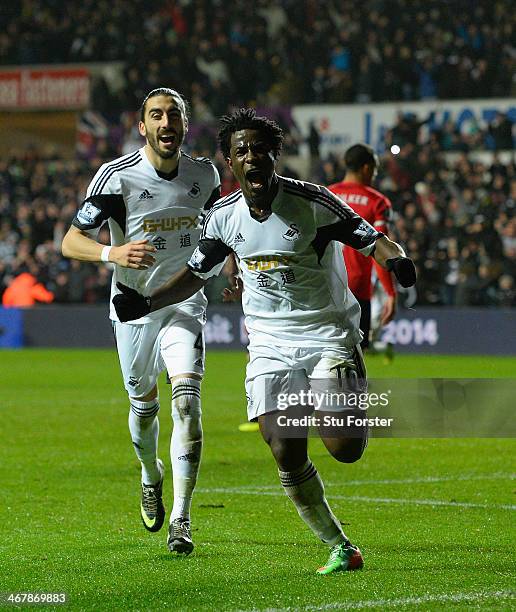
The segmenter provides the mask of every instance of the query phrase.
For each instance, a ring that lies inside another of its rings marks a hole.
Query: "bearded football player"
[[[283,135],[276,123],[256,115],[253,109],[243,109],[222,118],[219,139],[221,150],[241,188],[216,203],[206,216],[198,245],[185,267],[155,291],[143,295],[131,288],[119,285],[121,293],[113,298],[120,320],[131,320],[184,300],[199,290],[211,276],[219,273],[226,257],[233,252],[238,261],[243,282],[242,302],[249,339],[249,361],[245,383],[248,402],[248,419],[259,423],[261,433],[276,461],[282,486],[304,522],[329,549],[329,560],[316,571],[322,575],[362,568],[363,559],[359,548],[351,542],[327,502],[322,481],[308,454],[308,428],[302,425],[293,432],[280,429],[280,417],[311,411],[309,407],[278,410],[278,390],[289,397],[310,391],[323,381],[328,392],[349,387],[349,392],[365,389],[366,375],[359,344],[361,339],[359,328],[360,307],[347,286],[341,243],[346,244],[394,272],[402,286],[415,284],[415,267],[400,246],[375,229],[324,187],[279,176],[276,172],[276,162],[281,150]],[[350,463],[359,460],[367,445],[367,425],[359,425],[350,433],[320,426],[319,434],[330,454],[339,462]],[[342,411],[342,406],[323,405],[319,412],[321,418]]]

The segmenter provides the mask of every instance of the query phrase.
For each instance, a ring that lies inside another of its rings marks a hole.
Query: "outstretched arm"
[[[416,280],[416,272],[414,264],[410,258],[406,257],[405,253],[401,246],[384,235],[376,241],[375,249],[373,255],[376,262],[384,268],[393,271],[400,284],[404,287],[409,287],[415,284]]]
[[[386,261],[393,258],[400,257],[406,257],[405,252],[399,244],[391,240],[387,236],[383,236],[376,241],[375,249],[373,256],[377,263],[384,268],[387,268]]]
[[[189,268],[185,266],[170,278],[171,279],[159,287],[150,295],[151,305],[151,311],[155,311],[168,305],[178,303],[189,298],[202,288],[206,284],[208,279],[201,278],[194,274]]]
[[[117,283],[117,288],[121,293],[114,296],[112,301],[120,321],[124,322],[137,319],[166,306],[180,302],[189,298],[205,285],[208,280],[197,277],[189,268],[185,267],[172,276],[170,280],[163,284],[149,296],[144,296],[133,289],[121,283]]]

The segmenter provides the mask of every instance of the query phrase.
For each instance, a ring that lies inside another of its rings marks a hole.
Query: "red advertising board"
[[[90,71],[84,68],[63,69],[59,68],[31,69],[14,69],[0,70],[0,109],[5,110],[64,110],[81,109],[87,107],[89,103],[90,87]]]

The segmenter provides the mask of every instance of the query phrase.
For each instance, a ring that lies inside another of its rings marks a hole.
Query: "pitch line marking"
[[[293,612],[301,610],[308,612],[324,610],[353,610],[379,607],[380,608],[414,605],[436,602],[450,603],[473,602],[478,602],[478,600],[495,598],[500,599],[513,599],[516,595],[514,591],[493,591],[489,592],[477,592],[434,595],[425,595],[417,597],[412,597],[393,599],[372,600],[360,601],[349,603],[339,602],[317,605],[310,605],[302,607],[297,607],[254,609],[246,612],[280,612]]]
[[[460,502],[426,499],[417,499],[395,498],[360,496],[331,495],[327,497],[331,500],[358,501],[369,503],[401,504],[406,505],[438,506],[489,509],[493,509],[516,510],[516,505],[510,504],[496,504],[465,502]],[[259,495],[284,497],[283,491],[276,491],[264,490],[257,486],[254,490],[236,487],[232,488],[216,488],[199,488],[195,490],[200,493],[221,493],[251,495]]]
[[[402,479],[377,479],[351,480],[344,482],[325,482],[325,486],[332,486],[336,487],[349,486],[377,485],[404,484],[418,484],[463,481],[501,480],[511,480],[516,478],[516,475],[511,473],[494,473],[483,475],[481,474],[477,475],[447,476],[406,478]],[[277,485],[270,485],[256,486],[248,485],[241,488],[258,489],[276,489]]]

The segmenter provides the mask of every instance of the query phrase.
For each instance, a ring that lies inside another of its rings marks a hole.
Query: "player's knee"
[[[336,448],[330,450],[331,455],[338,461],[342,463],[353,463],[359,460],[362,456],[365,450],[366,446],[363,439],[358,438],[349,440],[344,444],[340,445]]]
[[[194,378],[185,378],[175,378],[172,382],[172,416],[174,423],[174,427],[180,427],[190,440],[202,439],[202,435],[200,390],[201,380]]]
[[[139,389],[138,386],[132,389],[132,394],[129,395],[129,399],[131,403],[136,402],[136,403],[140,402],[145,403],[150,402],[154,402],[158,401],[158,390],[156,384],[151,390],[145,393],[140,391],[144,391],[144,389]]]
[[[153,423],[158,414],[160,407],[157,396],[155,398],[149,401],[144,401],[134,398],[130,398],[130,409],[129,416],[130,420],[137,422],[140,428],[144,430],[152,426]]]

